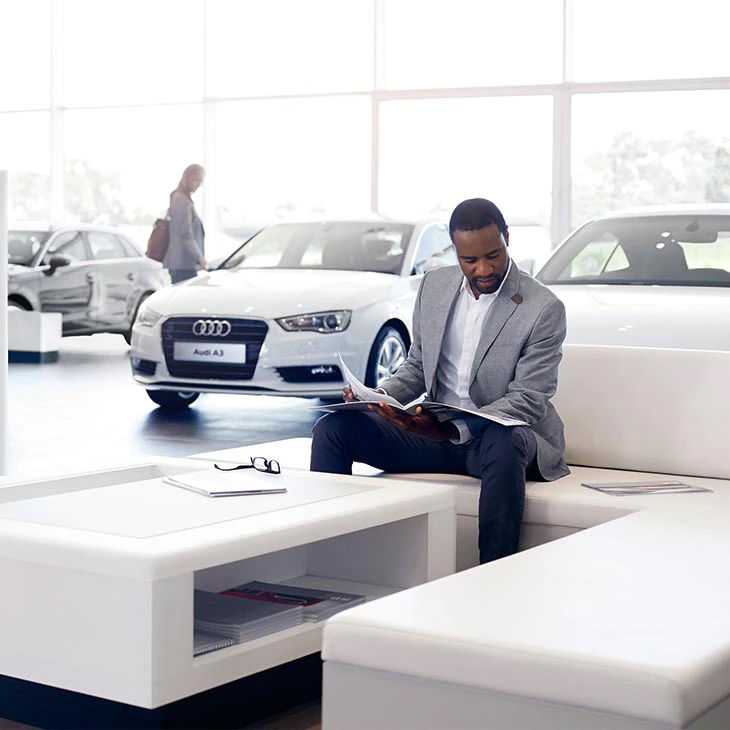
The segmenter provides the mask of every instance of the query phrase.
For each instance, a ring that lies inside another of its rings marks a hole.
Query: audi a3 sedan
[[[85,335],[101,332],[120,333],[130,342],[132,325],[140,304],[151,294],[165,284],[162,265],[144,256],[130,239],[116,229],[74,226],[51,229],[17,229],[8,231],[8,306],[23,310],[62,313],[62,335]]]
[[[352,371],[372,387],[391,375],[404,362],[410,342],[412,309],[421,276],[428,268],[456,263],[456,256],[444,221],[412,222],[375,219],[284,223],[269,225],[244,244],[215,270],[155,293],[143,303],[133,328],[131,353],[133,376],[156,404],[169,408],[187,407],[203,392],[339,397],[344,384],[336,353],[340,353]]]
[[[627,210],[599,217],[578,228],[555,251],[536,277],[554,291],[566,305],[568,327],[566,341],[570,343],[639,346],[684,349],[730,350],[730,205],[691,205]]]

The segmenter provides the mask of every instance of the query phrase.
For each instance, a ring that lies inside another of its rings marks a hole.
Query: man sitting
[[[381,384],[383,391],[404,404],[427,392],[430,400],[525,422],[529,425],[507,427],[475,415],[443,422],[418,409],[413,417],[382,403],[365,412],[340,412],[322,416],[314,426],[310,470],[350,475],[353,461],[363,462],[390,472],[417,472],[467,474],[481,479],[478,522],[480,563],[487,562],[516,552],[524,507],[526,478],[554,480],[570,472],[563,459],[564,443],[563,424],[549,400],[555,394],[566,326],[564,306],[554,294],[531,277],[518,270],[508,255],[509,232],[502,213],[490,200],[472,199],[461,202],[452,213],[449,230],[460,264],[429,271],[421,282],[413,314],[413,339],[408,358],[398,372]],[[345,387],[344,400],[355,400],[350,389]]]

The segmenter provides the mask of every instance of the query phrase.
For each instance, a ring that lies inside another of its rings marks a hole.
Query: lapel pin
[[[518,304],[522,303],[523,299],[523,297],[518,293],[516,294],[515,294],[511,297],[512,301]]]

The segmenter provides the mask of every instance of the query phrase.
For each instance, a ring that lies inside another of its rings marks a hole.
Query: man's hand
[[[354,395],[350,386],[346,386],[343,390],[343,400],[346,402],[352,402],[358,400]],[[381,388],[377,388],[376,391],[385,395],[385,391]]]
[[[393,425],[408,433],[435,441],[444,441],[458,436],[458,432],[450,422],[440,422],[432,415],[423,411],[421,407],[417,407],[414,415],[399,411],[385,403],[381,403],[376,406],[370,406],[371,410]]]

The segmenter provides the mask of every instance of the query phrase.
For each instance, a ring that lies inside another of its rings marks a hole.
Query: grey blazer
[[[204,232],[203,225],[195,210],[192,200],[182,192],[174,192],[171,197],[169,231],[169,245],[162,264],[169,270],[199,270],[199,256],[204,254]]]
[[[480,411],[526,421],[532,429],[537,439],[537,464],[543,479],[554,480],[570,472],[563,459],[565,445],[563,424],[550,400],[556,391],[559,365],[562,355],[561,347],[567,331],[564,305],[552,292],[531,277],[521,272],[514,263],[487,317],[472,367],[469,395]],[[458,265],[428,271],[421,282],[413,314],[413,341],[406,361],[396,374],[380,385],[390,394],[404,404],[427,392],[429,400],[440,401],[437,369],[446,323],[464,276]],[[465,420],[475,437],[487,422],[473,415]]]

